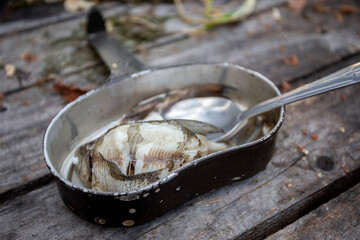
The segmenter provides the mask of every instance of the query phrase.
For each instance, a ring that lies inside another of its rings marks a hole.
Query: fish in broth
[[[202,122],[189,120],[164,120],[162,121],[153,121],[139,122],[119,125],[109,130],[104,134],[95,140],[80,147],[76,152],[76,156],[79,161],[75,167],[84,185],[93,190],[103,192],[126,192],[138,189],[146,186],[167,176],[172,172],[185,164],[208,154],[228,148],[228,144],[208,141],[205,137],[206,134],[222,131],[211,125]]]

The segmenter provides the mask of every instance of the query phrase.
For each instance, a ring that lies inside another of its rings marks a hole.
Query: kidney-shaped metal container
[[[211,84],[223,86],[232,90],[232,94],[239,100],[244,99],[250,106],[281,93],[272,82],[260,74],[233,64],[221,63],[223,64],[194,64],[146,70],[124,78],[116,79],[109,83],[80,97],[75,101],[64,107],[51,122],[45,134],[44,141],[44,152],[46,164],[56,179],[58,189],[62,199],[68,208],[81,217],[98,224],[116,227],[137,225],[148,222],[164,214],[179,205],[199,195],[232,183],[251,177],[265,168],[271,157],[274,149],[276,134],[284,118],[284,109],[280,108],[266,113],[266,119],[271,122],[273,127],[269,132],[259,139],[202,157],[177,169],[167,177],[144,188],[135,191],[124,193],[110,193],[96,192],[73,183],[65,176],[60,175],[60,171],[66,158],[82,140],[86,138],[96,130],[119,118],[141,101],[157,94],[176,89],[189,88]]]

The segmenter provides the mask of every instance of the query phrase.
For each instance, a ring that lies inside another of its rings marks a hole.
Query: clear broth
[[[161,120],[157,114],[150,115],[146,114],[142,119],[125,119],[128,114],[124,114],[119,120],[110,123],[100,128],[81,141],[65,159],[61,168],[60,174],[75,185],[83,187],[86,187],[81,181],[74,166],[77,164],[78,160],[75,154],[76,150],[81,146],[89,142],[98,138],[102,135],[109,129],[122,123],[130,122],[138,120]],[[243,128],[240,131],[230,142],[232,146],[239,145],[254,141],[262,137],[268,133],[274,128],[276,121],[273,116],[274,114],[267,113],[258,117],[254,117],[246,121]],[[192,87],[190,93],[182,99],[194,97],[204,97],[215,96],[228,98],[235,102],[239,108],[243,111],[247,109],[255,103],[247,100],[241,97],[242,95],[238,90],[233,88],[220,86],[220,85],[210,84]],[[167,93],[163,93],[142,101],[142,103],[152,102],[154,99],[158,99],[158,96],[167,95]],[[138,107],[139,106],[135,106],[134,109]]]

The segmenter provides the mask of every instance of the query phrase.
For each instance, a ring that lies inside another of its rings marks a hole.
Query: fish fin
[[[209,133],[223,133],[225,132],[221,129],[211,124],[200,121],[195,120],[179,119],[174,119],[171,121],[174,121],[193,132],[198,134],[205,135]]]

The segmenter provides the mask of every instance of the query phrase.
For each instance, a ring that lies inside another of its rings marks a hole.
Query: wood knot
[[[322,170],[327,171],[329,171],[333,169],[334,167],[334,162],[330,157],[326,156],[318,156],[316,160],[316,166]]]

